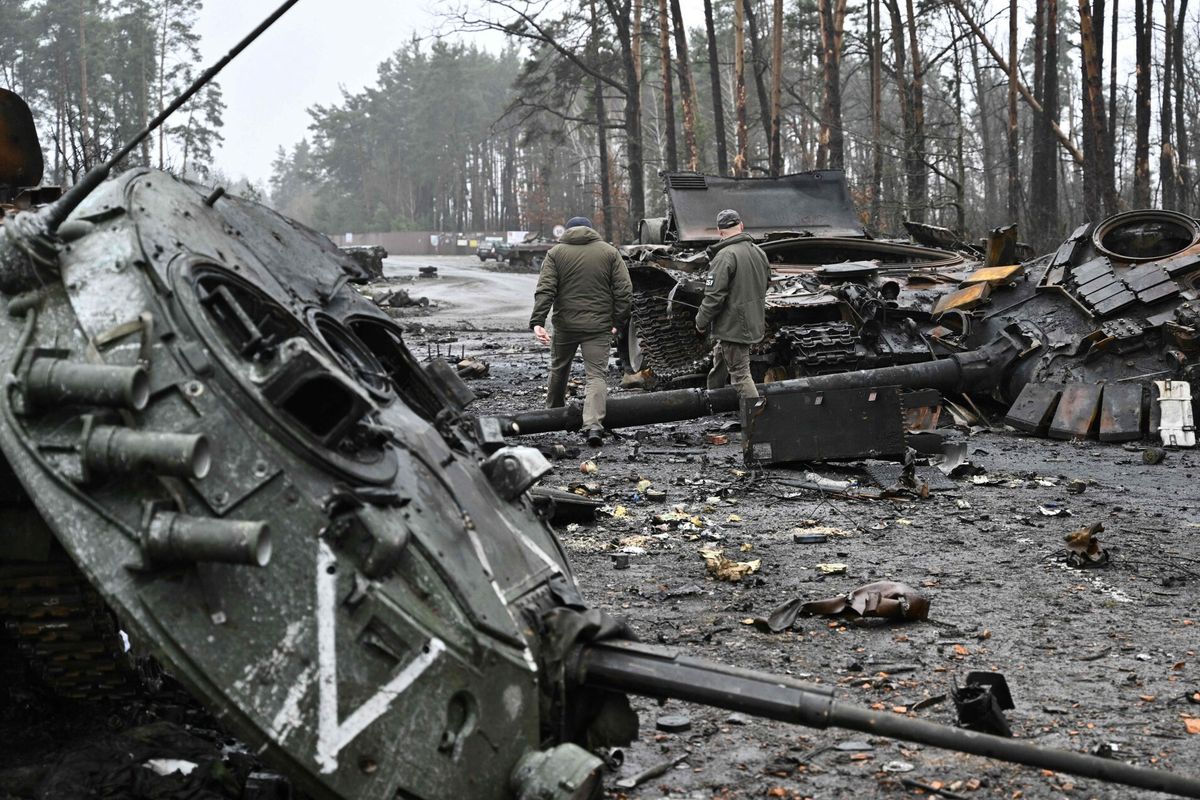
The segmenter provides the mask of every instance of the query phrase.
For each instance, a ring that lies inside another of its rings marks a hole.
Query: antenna
[[[92,168],[85,176],[58,199],[47,207],[41,214],[47,233],[53,234],[72,211],[98,186],[108,177],[113,167],[133,150],[152,133],[175,111],[183,105],[216,76],[223,68],[300,0],[285,0],[275,11],[239,42],[223,57],[204,72],[180,95],[131,140],[102,164]]]

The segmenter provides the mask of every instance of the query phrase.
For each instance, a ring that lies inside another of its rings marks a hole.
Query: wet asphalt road
[[[495,261],[481,262],[474,256],[396,256],[385,260],[385,277],[398,280],[415,297],[426,297],[437,307],[421,317],[429,324],[439,327],[454,326],[461,329],[519,331],[527,330],[537,276],[533,273],[500,271]],[[429,265],[438,266],[438,279],[417,279],[417,268]]]

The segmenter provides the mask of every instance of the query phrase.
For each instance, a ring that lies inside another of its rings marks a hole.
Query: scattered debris
[[[430,303],[429,299],[425,297],[413,297],[406,289],[398,288],[377,297],[375,303],[381,307],[394,308],[420,307],[425,308],[429,307]]]
[[[438,267],[431,265],[418,267],[418,278],[426,279],[438,277]]]
[[[467,358],[458,362],[456,367],[459,377],[466,379],[474,379],[485,378],[489,374],[490,368],[488,363],[472,358]]]
[[[1108,552],[1102,548],[1097,538],[1097,534],[1105,529],[1100,521],[1067,534],[1065,538],[1067,550],[1067,562],[1070,566],[1079,567],[1099,566],[1108,562],[1110,557]]]
[[[1000,736],[1010,737],[1012,733],[1003,711],[1015,708],[1007,682],[1002,674],[994,672],[972,671],[967,674],[964,687],[954,686],[952,696],[957,710],[959,727]]]
[[[849,566],[843,563],[819,563],[815,565],[817,570],[824,575],[834,575],[845,574]]]
[[[589,459],[582,462],[579,467],[579,471],[584,474],[594,474],[599,471],[599,467],[594,460]]]
[[[615,783],[615,788],[627,790],[633,789],[646,782],[665,774],[686,760],[689,757],[685,754],[653,766],[640,772],[629,778],[618,779]]]
[[[685,732],[691,729],[691,721],[690,717],[684,714],[671,714],[659,716],[656,720],[656,728],[660,731],[671,733],[678,733]]]
[[[1161,464],[1166,458],[1167,452],[1164,448],[1158,447],[1147,447],[1142,452],[1142,459],[1144,464],[1151,465]]]
[[[734,582],[739,581],[745,576],[759,571],[761,564],[761,559],[743,562],[735,561],[723,555],[722,550],[702,549],[699,554],[704,559],[707,571],[718,580]]]
[[[765,619],[759,618],[754,620],[755,626],[761,630],[777,633],[791,628],[799,616],[822,615],[865,618],[869,617],[905,620],[924,620],[928,618],[929,604],[928,598],[905,584],[885,581],[861,586],[843,595],[816,601],[805,601],[801,598],[795,598],[775,608]]]

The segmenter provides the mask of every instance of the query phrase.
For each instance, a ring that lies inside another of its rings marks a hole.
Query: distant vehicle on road
[[[491,259],[499,261],[505,260],[509,247],[506,243],[488,240],[480,242],[476,249],[476,255],[482,262]]]

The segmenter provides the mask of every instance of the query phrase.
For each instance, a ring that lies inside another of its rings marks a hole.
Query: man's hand
[[[539,342],[545,345],[549,345],[551,342],[551,337],[547,330],[542,326],[538,325],[533,328],[533,333]]]
[[[611,334],[613,335],[617,335],[618,331],[617,327],[613,327],[611,330]]]

